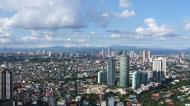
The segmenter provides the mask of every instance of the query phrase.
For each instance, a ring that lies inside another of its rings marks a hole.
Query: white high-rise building
[[[136,89],[138,86],[139,79],[138,75],[138,71],[135,71],[132,75],[132,89]]]
[[[151,57],[150,51],[147,51],[143,50],[143,63],[145,63],[149,62],[149,61]]]
[[[98,71],[98,82],[100,85],[101,81],[101,72],[102,74],[101,70],[99,73]]]
[[[167,68],[166,63],[166,58],[164,57],[159,57],[153,61],[153,70],[160,71],[164,71],[165,77],[166,75],[166,66]]]
[[[161,71],[161,66],[162,64],[160,60],[154,60],[153,63],[153,70],[157,71]]]

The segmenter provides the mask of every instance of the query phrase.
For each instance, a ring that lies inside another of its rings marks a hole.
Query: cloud
[[[55,39],[52,43],[55,43],[56,45],[59,44],[57,45],[62,45],[66,47],[77,47],[86,46],[84,45],[91,43],[89,42],[88,41],[86,38],[79,38],[75,39],[68,37],[65,38],[59,38]]]
[[[95,11],[91,13],[91,17],[93,18],[95,22],[99,24],[99,25],[103,27],[107,27],[108,24],[113,20],[118,19],[122,19],[120,18],[124,19],[128,19],[128,18],[136,15],[135,11],[126,9],[120,12],[115,13],[117,12],[104,12],[100,13],[96,12]]]
[[[8,28],[6,24],[7,18],[4,19],[0,18],[0,43],[3,44],[11,42],[10,41],[11,31],[10,32],[9,26]]]
[[[94,42],[93,46],[98,43],[105,44],[112,41],[105,41],[102,39],[108,37],[102,36],[100,38],[99,32],[95,32],[96,30],[102,32],[102,35],[105,35],[104,30],[95,29],[94,32],[93,30],[83,29],[88,27],[90,28],[100,26],[106,28],[109,23],[115,20],[126,19],[135,15],[136,15],[135,11],[128,9],[130,4],[130,0],[119,0],[120,6],[116,5],[118,12],[111,11],[116,9],[109,9],[107,2],[103,2],[106,4],[100,4],[100,0],[91,1],[85,0],[23,0],[0,0],[0,10],[5,13],[7,12],[11,14],[3,14],[2,18],[0,18],[0,39],[3,38],[2,41],[12,41],[12,43],[23,45],[21,44],[27,44],[32,46],[36,44],[51,44],[46,42],[51,42],[52,46],[54,43],[55,45],[64,43],[69,44],[73,44],[79,45],[85,44],[90,45]],[[112,38],[125,38],[135,36],[128,32],[120,32],[118,33],[112,33]],[[72,30],[85,31],[81,34],[76,33],[71,36]],[[18,35],[23,32],[26,33],[30,33],[27,35]],[[50,33],[56,29],[56,35]],[[17,39],[10,39],[11,35],[17,35],[13,38]],[[82,36],[85,35],[95,35],[93,36]],[[51,31],[46,33],[43,31]],[[90,39],[95,39],[91,42]],[[91,30],[92,32],[86,32]],[[57,29],[62,29],[58,31]],[[68,38],[64,40],[63,38]]]
[[[11,42],[10,41],[10,39],[6,38],[1,38],[0,36],[0,44],[3,44]]]
[[[45,38],[46,40],[51,42],[52,41],[54,40],[53,37],[49,36],[51,35],[45,34],[44,36],[44,40]]]
[[[104,5],[101,5],[101,0],[90,2],[87,0],[23,0],[13,0],[15,1],[9,0],[0,0],[0,8],[4,11],[9,11],[13,12],[13,15],[0,20],[0,25],[2,20],[5,26],[16,28],[23,28],[31,30],[44,29],[52,29],[71,28],[75,29],[78,28],[82,28],[87,27],[89,23],[94,23],[99,25],[103,27],[106,27],[107,25],[113,17],[126,18],[133,16],[136,14],[133,10],[131,11],[127,9],[124,10],[120,13],[113,13],[109,10],[105,9]],[[127,8],[130,3],[130,0],[119,0],[120,7],[125,7]],[[96,4],[100,7],[94,6],[95,5],[93,4]]]
[[[18,40],[21,40],[25,42],[31,41],[35,41],[38,40],[39,36],[38,35],[35,31],[31,31],[31,35],[29,36],[23,36]]]
[[[36,0],[28,0],[24,1],[20,0],[16,0],[12,1],[13,0],[9,0],[3,1],[5,0],[0,0],[0,7],[5,10],[13,11],[16,13],[12,16],[5,19],[7,19],[6,21],[7,25],[9,22],[9,26],[13,27],[17,27],[29,29],[46,29],[65,28],[80,28],[85,26],[85,24],[83,20],[82,11],[83,0]]]
[[[9,38],[11,35],[11,33],[6,30],[4,31],[3,29],[2,31],[0,27],[0,38]]]
[[[136,32],[126,31],[112,30],[114,31],[108,31],[106,32],[110,33],[110,37],[113,38],[122,38],[133,39],[137,39],[142,38],[142,36],[137,34]]]
[[[73,32],[68,33],[63,36],[56,36],[53,41],[54,42],[62,43],[73,44],[81,44],[88,43],[90,38],[93,36],[87,36],[83,33],[77,31],[73,31]]]
[[[129,7],[131,3],[131,1],[129,0],[119,0],[119,6],[125,8]]]
[[[99,25],[104,28],[108,27],[107,26],[113,18],[112,16],[114,16],[109,12],[104,12],[95,10],[91,10],[89,13],[89,17],[91,17],[90,21],[93,22],[94,22],[98,25]]]
[[[125,10],[118,14],[119,13],[114,14],[118,17],[121,18],[128,18],[136,15],[136,14],[132,9],[131,11],[127,9]]]
[[[94,31],[91,31],[90,34],[94,36],[98,34]]]
[[[31,35],[23,36],[17,39],[17,41],[26,42],[31,42],[44,41],[51,41],[49,42],[53,41],[53,37],[51,37],[52,33],[44,33],[40,35],[39,33],[33,30],[31,30]]]
[[[189,22],[185,24],[185,30],[190,30],[190,22]]]
[[[112,33],[110,37],[113,38],[121,38],[123,36],[121,34],[117,33]]]
[[[145,23],[148,27],[147,28],[139,27],[136,29],[136,32],[137,34],[148,35],[156,37],[169,35],[175,31],[170,27],[166,25],[163,24],[159,26],[154,18],[148,18],[144,20]]]

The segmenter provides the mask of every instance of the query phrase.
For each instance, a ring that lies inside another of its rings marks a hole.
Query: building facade
[[[140,70],[139,71],[135,71],[132,75],[132,89],[136,89],[139,88],[143,83],[143,85],[147,85],[148,83],[148,72]]]
[[[106,84],[107,80],[107,75],[106,71],[99,71],[98,74],[98,83],[101,84]]]
[[[115,63],[115,59],[113,58],[109,58],[107,64],[107,85],[114,86],[115,84],[116,78],[116,74]]]
[[[3,68],[1,69],[0,70],[0,106],[12,106],[13,101],[13,97],[12,92],[13,94],[12,81],[12,74],[7,68]]]
[[[143,63],[145,63],[149,62],[151,56],[150,51],[147,51],[143,50],[143,54],[142,59],[143,57]]]
[[[125,88],[129,87],[129,67],[130,69],[129,64],[129,56],[127,55],[123,55],[121,56],[120,57],[120,72],[119,83],[120,87],[124,87]]]
[[[166,63],[166,58],[162,57],[160,57],[156,58],[153,62],[153,68],[151,68],[155,71],[163,71],[165,76],[166,76],[167,73],[166,66],[167,68]]]

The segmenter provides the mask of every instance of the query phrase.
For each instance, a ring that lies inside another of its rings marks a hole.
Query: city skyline
[[[95,0],[97,1],[79,0],[28,0],[24,1],[20,0],[5,0],[7,1],[0,0],[0,48],[5,46],[8,48],[35,48],[55,46],[76,47],[105,47],[117,45],[122,46],[132,46],[146,48],[164,48],[181,49],[190,48],[188,43],[190,40],[189,36],[190,28],[190,17],[188,13],[190,9],[188,5],[190,2],[183,0],[184,1],[161,0],[157,1],[147,0],[140,1],[136,0]]]
[[[179,53],[170,53],[167,55],[156,55],[153,51],[145,50],[138,51],[122,50],[109,50],[111,49],[103,50],[99,49],[97,52],[93,52],[93,50],[84,52],[56,51],[37,50],[21,52],[6,52],[0,53],[0,62],[1,66],[0,71],[0,105],[5,106],[13,106],[10,104],[24,106],[34,105],[35,106],[63,106],[67,105],[82,106],[87,106],[91,105],[96,106],[107,106],[105,105],[114,106],[138,106],[153,106],[154,104],[158,104],[158,106],[165,105],[177,106],[188,105],[190,102],[190,70],[190,54],[182,51]]]

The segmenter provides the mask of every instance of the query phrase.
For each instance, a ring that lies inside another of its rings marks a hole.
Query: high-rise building
[[[140,85],[140,76],[138,71],[135,71],[132,75],[132,89],[135,89],[139,87]]]
[[[129,56],[127,55],[121,55],[120,58],[120,78],[119,76],[120,82],[119,80],[120,87],[125,87],[125,88],[129,87]]]
[[[184,59],[185,58],[185,54],[183,50],[181,53],[181,56],[180,57]]]
[[[153,70],[157,71],[161,71],[161,66],[162,64],[160,60],[154,60],[153,63],[153,67],[152,65]]]
[[[109,58],[107,64],[107,85],[114,86],[115,84],[116,78],[116,74],[115,63],[115,59],[111,58]]]
[[[167,72],[166,67],[166,58],[162,57],[159,57],[153,61],[153,70],[158,71],[163,71],[165,76],[166,76],[166,70]]]
[[[107,75],[106,71],[99,71],[98,74],[98,83],[101,84],[106,84],[107,80]]]
[[[144,71],[135,71],[132,75],[132,89],[135,89],[140,87],[142,83],[144,85],[148,84],[148,73]]]
[[[153,82],[153,72],[154,71],[150,70],[148,72],[148,82]]]
[[[13,100],[12,102],[13,97],[12,96],[13,91],[11,90],[13,90],[12,85],[12,74],[7,68],[4,68],[0,69],[0,106],[12,106]]]
[[[164,71],[152,71],[152,78],[151,82],[157,82],[161,83],[165,81],[165,78]],[[149,79],[150,81],[150,76]]]
[[[142,55],[143,59],[143,63],[145,63],[149,62],[151,56],[150,51],[147,51],[143,50],[143,57]]]
[[[165,75],[164,71],[158,71],[157,74],[157,82],[161,83],[165,81]]]
[[[141,71],[140,74],[140,80],[141,84],[145,84],[144,85],[148,84],[148,73],[144,71]]]
[[[160,58],[162,62],[162,72],[163,70],[165,77],[167,73],[166,66],[167,68],[166,62],[166,58],[162,58],[164,57]]]

